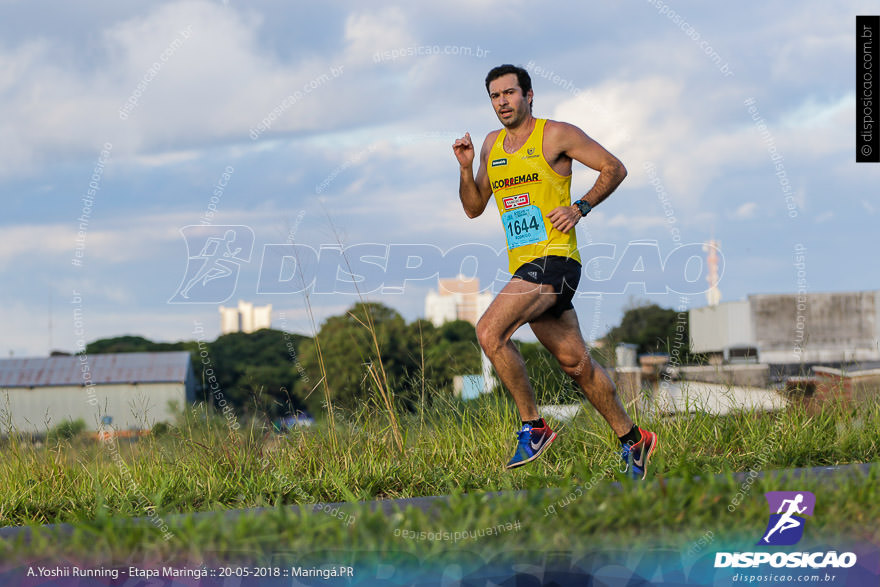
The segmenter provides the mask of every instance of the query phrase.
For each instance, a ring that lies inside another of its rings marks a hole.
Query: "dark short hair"
[[[505,64],[496,67],[488,72],[485,82],[487,93],[489,90],[489,84],[494,80],[508,74],[516,74],[519,85],[524,95],[528,93],[532,88],[531,79],[528,72],[523,68],[509,64]]]

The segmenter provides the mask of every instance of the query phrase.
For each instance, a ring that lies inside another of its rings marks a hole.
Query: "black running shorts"
[[[525,263],[517,269],[513,276],[528,282],[539,284],[551,284],[557,295],[557,302],[547,311],[557,319],[565,311],[573,308],[572,300],[580,279],[582,268],[579,262],[569,257],[559,256],[545,256]]]

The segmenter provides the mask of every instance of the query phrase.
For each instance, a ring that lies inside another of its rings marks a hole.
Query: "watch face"
[[[577,205],[580,211],[582,216],[586,216],[592,208],[589,203],[582,200],[578,200]]]

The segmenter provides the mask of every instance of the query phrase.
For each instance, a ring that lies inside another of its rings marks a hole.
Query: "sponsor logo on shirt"
[[[537,172],[529,174],[525,174],[506,178],[497,180],[492,183],[492,187],[493,191],[511,187],[522,184],[537,182],[539,181],[539,174]]]
[[[502,203],[505,210],[508,210],[530,204],[529,193],[524,193],[518,195],[510,196],[502,198]]]

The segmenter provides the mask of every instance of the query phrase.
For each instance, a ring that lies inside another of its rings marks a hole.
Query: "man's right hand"
[[[470,135],[467,132],[464,137],[456,140],[453,146],[453,150],[455,155],[458,160],[461,167],[472,167],[475,155],[475,151],[473,145]]]
[[[484,142],[481,152],[480,164],[475,176],[473,166],[475,155],[475,149],[469,133],[466,133],[463,137],[455,141],[453,145],[453,151],[460,164],[459,181],[459,196],[464,209],[469,218],[474,218],[482,214],[492,194],[487,173],[485,167],[487,152],[486,142]]]

